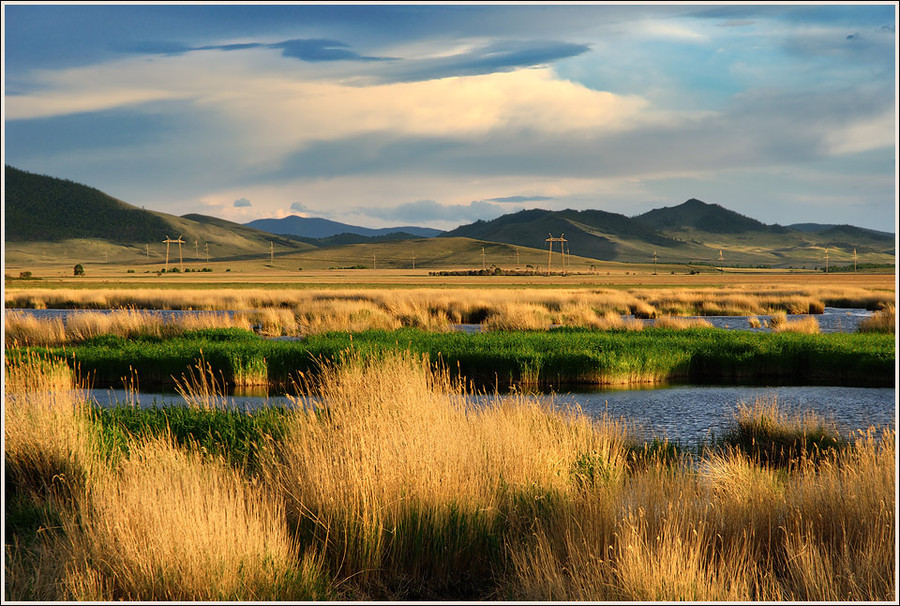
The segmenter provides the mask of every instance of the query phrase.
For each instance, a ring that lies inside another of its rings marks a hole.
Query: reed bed
[[[790,332],[806,334],[818,334],[821,330],[817,319],[811,315],[789,320],[784,312],[779,312],[772,315],[768,323],[769,328],[774,332],[779,333]]]
[[[884,308],[875,312],[872,316],[861,321],[858,326],[858,332],[878,332],[895,334],[896,312],[894,305],[889,305]]]
[[[488,325],[561,325],[604,328],[605,318],[615,314],[644,319],[668,316],[803,314],[821,314],[826,305],[878,309],[894,304],[894,293],[853,288],[759,288],[751,289],[729,288],[629,289],[487,289],[475,290],[428,288],[409,290],[364,289],[308,290],[251,289],[239,290],[111,290],[89,291],[37,289],[5,293],[6,308],[64,308],[132,310],[114,319],[90,316],[78,327],[52,322],[38,326],[21,317],[7,315],[7,323],[21,343],[25,338],[50,344],[95,333],[105,325],[119,334],[143,329],[128,325],[137,320],[152,326],[153,321],[133,310],[195,310],[235,312],[228,318],[207,319],[218,327],[251,325],[269,336],[307,335],[339,330],[391,329],[405,326],[445,332],[454,324],[481,324],[492,318]],[[164,331],[148,326],[147,330]]]
[[[118,456],[108,456],[108,436],[122,419],[139,423],[139,411],[82,414],[71,391],[52,389],[61,375],[36,358],[8,370],[7,398],[20,409],[6,408],[6,462],[18,486],[31,485],[27,451],[58,452],[82,469],[75,489],[50,497],[40,490],[13,494],[5,561],[6,600],[392,600],[396,599],[606,601],[893,601],[895,597],[895,431],[862,431],[833,443],[806,439],[828,425],[810,415],[787,414],[772,400],[744,406],[735,415],[754,430],[750,448],[722,441],[695,452],[641,447],[628,423],[607,417],[595,418],[520,394],[475,404],[458,379],[419,355],[407,353],[366,356],[349,351],[339,362],[325,364],[316,377],[304,377],[294,408],[278,414],[277,431],[258,433],[267,425],[250,422],[262,447],[252,467],[238,463],[242,459],[173,435],[167,422],[151,430],[120,433]],[[45,440],[35,423],[9,423],[11,415],[34,420],[44,409],[50,392],[63,415],[55,423],[58,440]],[[788,449],[774,449],[791,457],[784,464],[762,459],[756,450],[777,435],[805,436]],[[228,411],[192,408],[186,418],[218,424],[230,419]],[[23,524],[24,495],[39,504],[34,524]],[[226,450],[244,442],[225,442],[224,424],[219,432]]]

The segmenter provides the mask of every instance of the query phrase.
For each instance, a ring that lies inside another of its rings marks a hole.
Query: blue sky
[[[17,168],[82,182],[135,205],[179,215],[196,212],[237,221],[301,214],[374,227],[410,224],[447,228],[525,208],[598,209],[632,215],[698,197],[768,223],[847,223],[892,232],[896,224],[896,4],[570,4],[241,5],[29,4],[4,3],[4,162]]]

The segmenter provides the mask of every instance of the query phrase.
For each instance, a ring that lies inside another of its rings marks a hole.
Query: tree
[[[85,272],[84,271],[82,264],[76,264],[74,267],[74,276],[83,276]]]

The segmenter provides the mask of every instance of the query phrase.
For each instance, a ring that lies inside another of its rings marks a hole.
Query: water
[[[820,327],[822,333],[846,332],[856,332],[860,321],[871,316],[873,312],[863,309],[826,307],[823,314],[815,315]],[[736,330],[747,330],[753,332],[770,332],[767,327],[751,328],[748,320],[749,316],[702,316],[697,318],[704,319],[717,328]],[[70,316],[87,311],[98,313],[110,313],[116,310],[41,309],[10,309],[6,311],[33,315],[38,318],[61,318],[65,321]],[[230,316],[240,312],[234,311],[161,310],[142,310],[142,313],[152,314],[167,320],[172,320],[186,315],[209,316]],[[477,324],[459,324],[454,326],[456,330],[468,333],[481,332],[481,326]],[[759,314],[758,319],[767,322],[771,316]],[[793,321],[804,316],[788,315],[788,320]],[[652,325],[654,320],[644,320],[645,325]],[[634,316],[622,316],[628,320]]]
[[[814,315],[818,322],[822,333],[851,333],[856,332],[861,321],[871,316],[873,312],[864,309],[852,308],[840,308],[826,307],[823,314]],[[762,326],[754,328],[749,325],[749,317],[756,317],[763,323],[767,324],[772,315],[756,315],[754,316],[690,316],[683,319],[699,319],[707,321],[715,328],[730,330],[744,330],[752,332],[772,332],[769,328]],[[472,333],[481,332],[481,326],[477,324],[458,324],[453,327],[461,332]],[[806,316],[787,314],[787,318],[790,323]],[[652,326],[655,321],[651,319],[646,319],[641,321],[647,326]],[[624,315],[623,319],[630,320],[635,319],[632,315]]]
[[[681,385],[654,389],[623,389],[536,396],[549,399],[562,408],[578,405],[586,414],[599,418],[606,414],[632,422],[642,428],[645,438],[659,437],[692,445],[712,435],[721,435],[727,429],[739,402],[754,403],[757,398],[776,399],[780,409],[789,412],[813,411],[823,418],[834,421],[843,435],[872,426],[894,428],[896,416],[896,393],[894,388],[867,388],[811,386],[795,387],[735,387]],[[91,398],[100,406],[107,407],[119,404],[132,404],[142,407],[184,405],[184,400],[179,394],[151,393],[131,394],[125,391],[108,389],[91,392]],[[219,403],[230,408],[248,411],[267,406],[291,406],[287,396],[272,396],[260,391],[227,396]]]

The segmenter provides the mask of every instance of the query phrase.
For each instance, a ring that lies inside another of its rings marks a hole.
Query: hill
[[[756,220],[727,209],[717,204],[711,204],[692,198],[677,206],[656,209],[635,217],[634,219],[655,229],[680,231],[689,228],[710,233],[721,233],[734,234],[754,231],[769,232],[774,231],[785,232],[780,226],[770,226]]]
[[[565,252],[590,267],[593,261],[694,264],[812,268],[861,264],[894,265],[895,245],[894,235],[847,225],[799,224],[797,228],[768,225],[715,205],[692,199],[672,208],[661,208],[633,217],[597,210],[525,210],[488,221],[477,221],[443,233],[425,228],[360,228],[323,219],[292,217],[266,224],[271,230],[291,226],[302,233],[331,234],[327,236],[277,235],[253,227],[261,222],[244,225],[209,216],[190,214],[180,217],[137,207],[88,186],[61,179],[30,173],[6,166],[5,214],[5,252],[8,266],[25,268],[80,262],[126,264],[152,273],[169,260],[195,264],[193,270],[213,262],[278,265],[278,260],[301,267],[361,266],[382,259],[378,266],[405,267],[416,262],[430,268],[491,265],[547,265],[548,237],[565,238]],[[164,239],[182,237],[183,247],[168,249]],[[553,253],[561,251],[559,244],[554,243]]]
[[[185,243],[182,252],[196,258],[214,257],[239,257],[251,254],[267,254],[272,245],[288,250],[307,250],[314,246],[284,238],[274,237],[270,234],[217,218],[200,215],[177,216],[142,209],[115,198],[97,189],[71,181],[32,173],[5,166],[5,241],[9,253],[27,249],[27,243],[54,243],[78,250],[103,242],[106,258],[114,248],[125,249],[116,254],[149,258],[152,247],[157,258],[165,248],[163,241],[168,237],[175,239],[181,237]]]
[[[401,232],[417,237],[431,237],[441,234],[440,230],[430,228],[410,226],[383,228],[368,228],[346,224],[320,218],[309,218],[293,215],[279,219],[258,219],[245,224],[250,227],[275,234],[298,236],[304,238],[322,239],[345,234],[352,234],[368,237],[378,237]]]
[[[446,232],[438,237],[464,237],[528,247],[547,248],[547,237],[565,237],[568,250],[582,256],[607,260],[638,257],[643,261],[647,261],[648,253],[644,250],[659,247],[676,249],[683,248],[683,244],[623,215],[596,210],[578,211],[574,210],[552,211],[535,209],[505,215],[491,221],[480,221]]]
[[[530,210],[503,216],[491,221],[478,221],[447,232],[441,237],[466,237],[515,245],[548,249],[547,235],[565,236],[568,249],[573,253],[605,261],[644,262],[654,259],[664,262],[720,264],[720,250],[725,265],[788,267],[824,267],[826,250],[832,263],[853,263],[855,249],[859,260],[879,264],[893,264],[895,251],[893,235],[849,226],[825,226],[821,229],[796,230],[778,225],[769,225],[724,208],[695,199],[691,199],[678,206],[656,209],[634,217],[594,210],[581,211],[567,210],[562,211]]]

